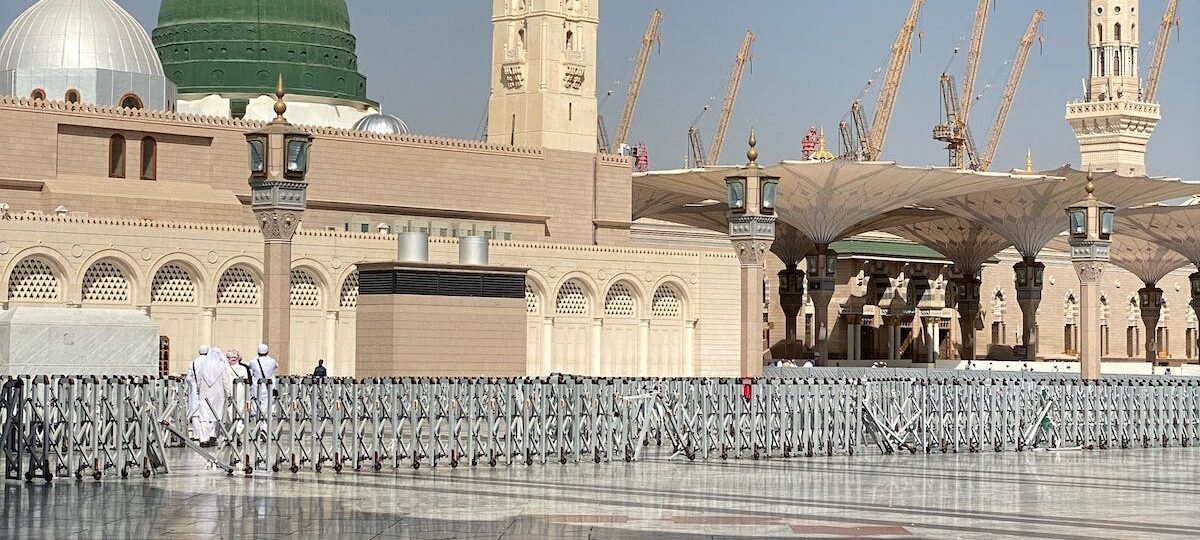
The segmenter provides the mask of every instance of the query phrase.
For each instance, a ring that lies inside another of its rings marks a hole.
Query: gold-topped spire
[[[1094,198],[1095,185],[1094,182],[1094,177],[1093,173],[1091,169],[1089,169],[1087,177],[1087,183],[1085,189],[1087,193],[1089,199]]]
[[[1027,146],[1026,172],[1034,172],[1032,156],[1031,148]]]
[[[282,73],[279,73],[278,77],[275,95],[276,97],[276,102],[274,106],[274,110],[277,116],[275,120],[280,121],[285,120],[284,115],[287,110],[287,106],[284,101],[285,91]]]
[[[818,141],[818,149],[809,157],[814,160],[825,161],[833,160],[835,157],[827,148],[823,125],[820,130]]]
[[[746,155],[749,161],[748,165],[757,166],[757,162],[758,152],[756,147],[757,142],[754,128],[751,128],[748,144],[750,145]]]

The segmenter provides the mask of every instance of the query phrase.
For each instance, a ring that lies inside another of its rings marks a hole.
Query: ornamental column
[[[283,100],[284,94],[283,80],[281,74],[277,82],[275,111],[278,116],[263,129],[245,134],[249,147],[251,206],[264,236],[264,286],[262,328],[263,341],[269,345],[272,353],[279,363],[279,375],[290,374],[291,282],[292,240],[300,224],[306,205],[308,159],[312,136],[289,123],[284,117],[287,107]]]
[[[980,300],[981,280],[972,273],[955,278],[954,279],[957,296],[957,308],[962,336],[962,360],[971,361],[976,360],[976,333],[975,322],[978,318],[981,306]]]
[[[752,129],[749,141],[748,164],[726,178],[729,212],[728,223],[730,239],[734,245],[740,264],[741,315],[740,332],[740,371],[743,376],[761,376],[763,369],[763,346],[764,264],[769,250],[775,239],[775,202],[779,178],[766,175],[757,163],[756,137]]]
[[[798,358],[800,353],[798,338],[798,316],[804,306],[804,272],[798,269],[798,262],[787,262],[786,268],[778,273],[780,305],[785,316],[785,326],[784,355],[789,358]]]
[[[1044,270],[1044,264],[1035,260],[1034,257],[1024,257],[1021,262],[1014,265],[1015,283],[1018,304],[1022,312],[1022,343],[1025,348],[1025,360],[1034,361],[1036,357],[1038,339],[1037,324],[1037,313],[1042,297]]]
[[[1198,320],[1200,320],[1200,271],[1190,275],[1189,279],[1191,287],[1191,299],[1190,304]],[[1196,341],[1193,345],[1197,348],[1193,349],[1200,352],[1200,329],[1194,335]]]
[[[816,362],[817,366],[829,366],[829,340],[831,333],[828,310],[835,291],[837,267],[837,253],[830,249],[828,245],[821,244],[815,247],[816,253],[807,257],[808,269],[808,291],[814,305],[814,315],[813,319]]]
[[[1157,361],[1157,326],[1161,317],[1161,312],[1163,300],[1163,290],[1150,283],[1138,291],[1140,315],[1146,330],[1145,341],[1145,359],[1153,367]]]
[[[1072,262],[1079,276],[1081,296],[1080,315],[1080,345],[1081,377],[1086,380],[1098,380],[1101,376],[1100,349],[1098,339],[1099,334],[1098,299],[1101,276],[1109,260],[1115,213],[1115,207],[1099,201],[1094,196],[1095,187],[1090,172],[1086,188],[1087,195],[1086,199],[1067,208]],[[1147,343],[1151,345],[1152,339],[1148,338]],[[1147,357],[1154,353],[1148,350]]]

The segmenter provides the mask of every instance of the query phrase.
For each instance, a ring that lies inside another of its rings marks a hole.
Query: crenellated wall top
[[[57,101],[46,101],[14,96],[0,96],[0,108],[46,111],[77,115],[170,123],[186,127],[233,129],[245,132],[263,128],[267,122],[164,111],[99,106],[92,104],[75,104]],[[465,150],[498,154],[526,156],[540,156],[544,155],[543,149],[491,144],[479,141],[422,135],[386,135],[329,127],[301,125],[300,127],[318,137],[326,138],[376,142],[454,150]],[[620,155],[600,154],[601,162],[608,164],[626,163],[628,158]]]

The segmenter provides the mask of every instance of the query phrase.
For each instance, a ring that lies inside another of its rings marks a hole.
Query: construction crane
[[[1179,22],[1176,16],[1178,4],[1178,0],[1170,0],[1161,23],[1159,34],[1154,55],[1142,97],[1142,102],[1154,102],[1166,54],[1168,41],[1173,27],[1178,27]]]
[[[602,114],[597,114],[597,143],[599,152],[608,152],[610,148],[609,138],[604,118]],[[613,93],[611,89],[606,92],[605,97],[599,103],[597,109],[602,110],[604,106]]]
[[[754,33],[748,29],[731,74],[723,106],[717,124],[707,162],[718,163],[733,109],[737,98],[746,65],[751,59],[751,46],[755,38]]]
[[[1020,43],[1019,49],[1013,64],[1012,70],[1001,99],[1000,105],[988,139],[987,147],[979,159],[977,170],[986,171],[993,161],[1001,137],[1030,52],[1040,24],[1044,18],[1044,11],[1036,10]]]
[[[964,73],[962,92],[959,97],[961,118],[964,123],[969,123],[969,116],[975,100],[974,91],[990,9],[991,0],[979,0],[976,11],[971,44],[968,51],[966,69]]]
[[[690,126],[688,132],[691,161],[694,167],[700,168],[704,167],[707,162],[704,149],[699,130],[696,126]]]
[[[879,94],[867,144],[868,148],[865,159],[871,161],[878,159],[882,152],[898,91],[912,47],[912,38],[915,32],[921,8],[925,0],[913,0],[909,12],[893,45],[885,80]]]
[[[961,110],[954,82],[953,76],[944,72],[940,78],[941,99],[943,106],[943,121],[933,128],[933,139],[947,143],[949,158],[949,165],[960,170],[971,168],[975,168],[978,162],[974,141]]]
[[[637,58],[633,77],[630,82],[623,112],[610,151],[618,154],[627,139],[641,87],[646,71],[653,44],[661,40],[657,30],[662,17],[661,11],[656,9],[653,13],[651,20],[642,41],[642,45]]]

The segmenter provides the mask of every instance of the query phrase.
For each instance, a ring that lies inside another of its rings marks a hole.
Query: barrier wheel
[[[123,480],[124,479],[128,478],[128,469],[123,467],[120,472],[120,476]]]
[[[148,469],[143,469],[142,474],[143,478],[145,479],[149,479],[151,475],[151,471]]]
[[[100,481],[102,477],[102,475],[100,471],[99,470],[95,470],[92,475],[93,479],[96,481]]]

